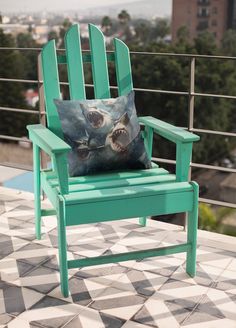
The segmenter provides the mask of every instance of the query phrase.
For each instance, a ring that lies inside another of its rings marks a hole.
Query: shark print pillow
[[[61,123],[65,141],[70,145],[72,149],[68,154],[69,172],[70,176],[77,176],[86,175],[104,172],[137,169],[147,169],[151,167],[151,163],[147,155],[141,135],[134,102],[134,92],[132,91],[127,95],[116,98],[87,100],[54,100],[56,105]]]

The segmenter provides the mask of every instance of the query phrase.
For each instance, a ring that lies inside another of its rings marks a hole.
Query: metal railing
[[[138,88],[133,87],[135,91],[142,92],[146,92],[162,94],[167,94],[188,97],[188,125],[186,129],[192,132],[214,135],[219,135],[223,137],[236,137],[236,133],[195,128],[194,125],[194,109],[195,97],[205,97],[220,98],[236,100],[236,96],[230,95],[222,95],[216,94],[195,92],[195,73],[196,59],[199,58],[207,59],[230,60],[236,61],[236,57],[219,56],[211,55],[183,54],[151,52],[146,52],[130,51],[131,57],[134,55],[144,56],[160,56],[164,57],[187,58],[189,61],[189,81],[188,90],[184,91],[164,90],[160,89]],[[43,91],[42,78],[40,66],[40,60],[38,55],[42,48],[14,48],[0,47],[0,51],[34,51],[38,57],[38,80],[15,79],[0,77],[0,82],[12,82],[19,83],[34,84],[38,86],[40,102],[39,108],[35,110],[31,110],[18,108],[0,107],[0,111],[17,112],[17,113],[38,115],[39,121],[45,125],[46,116],[43,99]],[[219,165],[210,165],[191,162],[191,168],[196,168],[219,171],[219,172],[236,173],[236,169],[218,166]],[[200,197],[200,201],[205,203],[227,207],[236,208],[236,204]],[[8,140],[19,141],[23,139],[13,136],[0,135],[0,140]],[[153,157],[154,161],[170,164],[175,164],[174,160]],[[89,88],[94,86],[91,84],[85,84],[85,86]],[[68,85],[68,82],[61,82],[60,85]],[[117,89],[117,86],[110,86],[111,89]],[[64,49],[57,49],[60,51],[64,51]],[[190,178],[191,176],[192,169],[190,171]],[[4,163],[0,163],[0,165],[5,165]],[[87,52],[88,50],[83,51]]]

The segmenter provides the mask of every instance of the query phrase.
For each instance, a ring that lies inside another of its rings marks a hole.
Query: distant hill
[[[140,17],[144,18],[159,17],[171,17],[171,6],[172,0],[137,0],[137,1],[118,4],[95,7],[91,9],[87,9],[83,11],[83,14],[93,16],[91,15],[101,16],[108,15],[111,17],[117,16],[120,11],[124,9],[127,10],[131,17],[135,18]]]

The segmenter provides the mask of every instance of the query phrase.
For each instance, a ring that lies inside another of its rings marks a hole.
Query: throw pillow
[[[147,155],[141,135],[134,102],[134,92],[130,92],[128,95],[115,98],[87,100],[54,100],[57,108],[63,131],[64,139],[72,148],[68,155],[69,171],[70,176],[78,176],[111,171],[138,169],[144,169],[152,167]]]

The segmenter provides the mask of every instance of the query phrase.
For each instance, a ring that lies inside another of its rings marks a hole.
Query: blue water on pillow
[[[141,135],[134,102],[134,92],[130,92],[128,95],[115,98],[86,100],[54,100],[56,105],[61,123],[64,139],[72,148],[68,155],[69,170],[70,176],[77,176],[112,171],[136,169],[146,169],[151,167],[151,163],[147,155]]]

